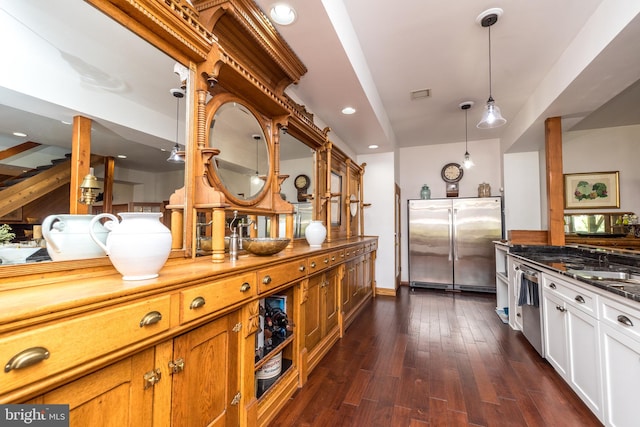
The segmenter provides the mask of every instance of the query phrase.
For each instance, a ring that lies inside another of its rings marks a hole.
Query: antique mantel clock
[[[445,181],[446,187],[446,197],[458,197],[459,193],[459,182],[462,178],[464,171],[461,166],[457,163],[449,163],[444,165],[441,171],[441,178]]]

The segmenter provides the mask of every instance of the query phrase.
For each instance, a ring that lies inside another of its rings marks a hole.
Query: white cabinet
[[[508,268],[508,246],[502,243],[498,242],[495,245],[496,277],[496,312],[504,323],[508,323],[508,309],[509,305],[508,290],[509,285]]]
[[[602,313],[601,330],[605,408],[605,424],[609,426],[624,427],[638,425],[638,409],[639,397],[638,388],[640,384],[640,310],[613,299],[602,298],[601,309]]]
[[[556,295],[550,292],[543,291],[543,335],[545,343],[545,357],[549,362],[562,377],[566,379],[568,368],[568,345],[566,321],[566,307],[564,301]]]
[[[598,298],[596,294],[550,274],[543,273],[543,318],[545,346],[545,357],[556,370],[582,399],[599,419],[603,419],[603,406],[599,327],[597,315],[597,307]]]
[[[521,262],[509,256],[507,261],[508,289],[509,324],[512,329],[517,330],[522,330],[522,307],[518,305],[517,298],[517,289],[521,284],[517,281],[521,276],[517,273],[521,266]]]

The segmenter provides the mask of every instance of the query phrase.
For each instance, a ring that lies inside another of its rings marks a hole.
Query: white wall
[[[432,198],[441,198],[446,197],[445,184],[440,175],[442,167],[446,164],[452,162],[462,163],[465,150],[464,142],[447,144],[404,148],[399,149],[399,171],[402,203],[401,207],[402,219],[402,236],[401,240],[402,266],[401,281],[408,281],[408,258],[407,221],[407,200],[419,198],[420,189],[424,183],[430,186]],[[460,184],[459,197],[477,197],[478,184],[483,183],[490,183],[493,196],[500,196],[502,178],[500,144],[499,140],[469,141],[468,147],[475,166],[465,171]],[[365,179],[369,171],[365,172]]]
[[[583,131],[567,132],[563,134],[563,167],[564,173],[619,171],[620,189],[620,209],[597,209],[602,212],[612,211],[640,212],[640,165],[640,125],[635,125]],[[580,210],[572,210],[572,212],[580,212]]]
[[[394,154],[390,152],[380,154],[362,155],[357,157],[358,164],[366,163],[365,172],[363,180],[364,202],[372,205],[364,209],[364,226],[366,235],[375,235],[379,237],[376,264],[376,287],[381,288],[395,289],[395,264],[394,241],[394,217],[395,181]]]
[[[310,155],[310,157],[280,162],[280,171],[285,171],[290,177],[284,181],[281,187],[281,192],[285,194],[286,200],[292,203],[297,203],[297,190],[294,185],[295,177],[301,174],[307,175],[311,181],[310,187],[306,191],[307,194],[313,194],[315,189],[314,174],[314,159]]]
[[[507,154],[503,155],[504,167],[504,196],[505,230],[539,230],[547,228],[542,226],[540,205],[541,195],[539,152],[534,152]]]

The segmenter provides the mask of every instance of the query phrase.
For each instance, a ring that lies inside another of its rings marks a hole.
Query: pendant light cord
[[[492,99],[492,68],[491,47],[491,25],[489,25],[488,28],[488,39],[489,43],[488,50],[489,56],[488,54],[489,62],[489,98]]]
[[[465,153],[468,154],[468,130],[467,119],[468,109],[469,108],[465,109]]]
[[[175,141],[176,145],[178,145],[179,127],[179,100],[180,98],[176,96],[176,137]]]

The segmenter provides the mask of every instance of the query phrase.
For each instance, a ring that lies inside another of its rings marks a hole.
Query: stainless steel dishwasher
[[[542,335],[542,312],[541,305],[542,301],[540,283],[540,272],[532,269],[526,266],[520,266],[521,271],[517,302],[522,310],[522,330],[525,337],[542,357],[544,357],[544,341]]]

